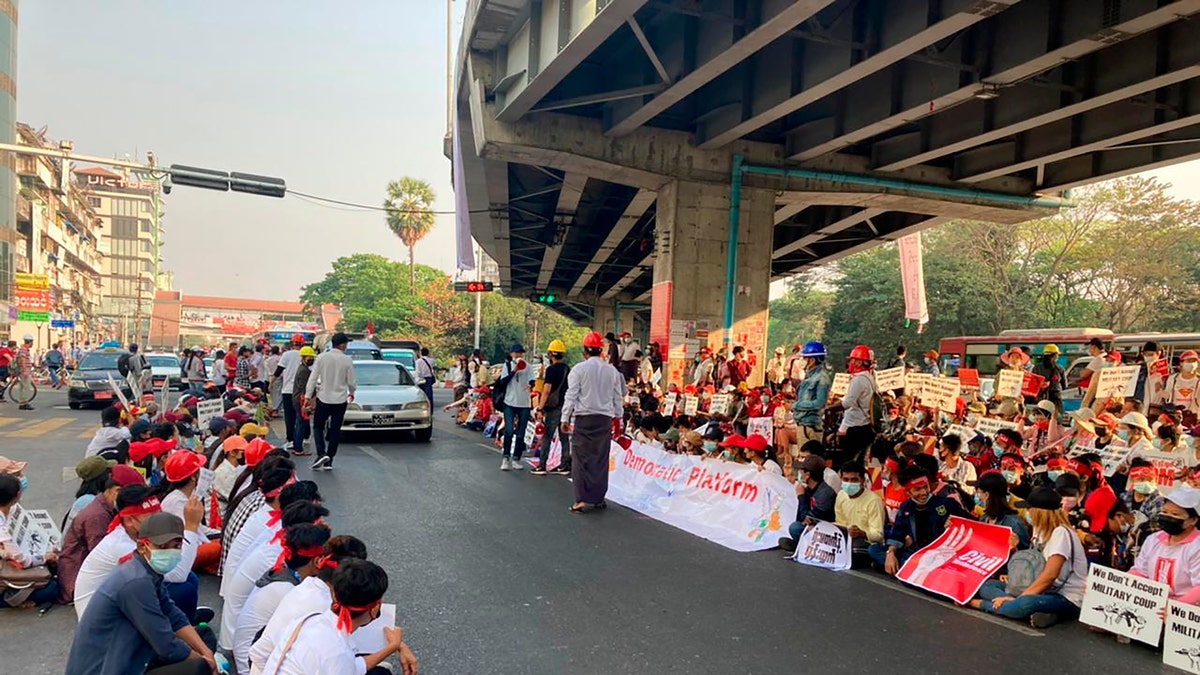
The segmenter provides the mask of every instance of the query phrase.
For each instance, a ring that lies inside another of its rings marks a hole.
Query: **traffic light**
[[[454,291],[459,292],[480,293],[493,291],[494,286],[492,281],[459,281],[454,283]]]
[[[530,295],[530,301],[539,304],[551,304],[555,302],[556,298],[555,294],[545,293],[535,293]]]
[[[282,197],[286,196],[286,182],[280,178],[235,172],[231,173],[201,168],[172,164],[168,170],[173,185],[188,186],[221,191],[234,191],[265,196]]]
[[[284,179],[236,172],[232,172],[230,186],[233,191],[281,198],[286,195],[286,184]]]

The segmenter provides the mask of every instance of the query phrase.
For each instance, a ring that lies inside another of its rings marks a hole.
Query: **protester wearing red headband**
[[[120,509],[129,504],[118,505],[118,497],[122,489],[128,486],[144,486],[145,482],[141,474],[128,465],[120,464],[111,467],[104,491],[80,511],[64,533],[63,548],[58,560],[57,576],[60,588],[60,601],[64,604],[70,604],[74,599],[76,578],[83,563],[90,552],[97,547],[109,531],[109,527]]]
[[[243,606],[237,620],[233,641],[234,662],[239,673],[250,673],[250,650],[255,638],[266,625],[284,597],[305,579],[317,574],[317,564],[324,552],[325,546],[331,535],[330,527],[323,525],[302,523],[290,526],[280,532],[283,536],[281,551],[276,566],[260,577]]]
[[[890,575],[895,575],[906,560],[917,551],[936,540],[942,533],[950,516],[971,517],[958,502],[949,498],[933,494],[933,478],[919,466],[911,465],[900,471],[900,482],[908,492],[910,498],[901,505],[892,528],[885,543],[872,544],[868,551],[873,561]]]
[[[1121,494],[1121,499],[1131,513],[1144,515],[1145,520],[1137,519],[1145,524],[1137,533],[1139,540],[1149,533],[1157,530],[1156,521],[1162,511],[1165,501],[1158,487],[1157,469],[1145,460],[1134,460],[1129,471],[1127,489]]]

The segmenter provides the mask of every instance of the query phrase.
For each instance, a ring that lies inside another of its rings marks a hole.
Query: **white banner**
[[[1094,563],[1090,568],[1080,616],[1082,623],[1106,630],[1157,647],[1163,624],[1159,614],[1168,602],[1169,587],[1165,584],[1112,569]]]
[[[209,400],[201,400],[197,402],[197,424],[200,429],[207,431],[209,421],[213,418],[222,416],[224,414],[223,403],[222,399],[213,399]]]
[[[1002,398],[1021,398],[1021,392],[1024,376],[1024,372],[1005,368],[998,373],[995,382],[995,395]]]
[[[953,414],[957,406],[957,400],[961,391],[960,381],[956,378],[931,378],[923,384],[920,398],[921,404],[932,409],[943,411]]]
[[[905,394],[914,397],[919,397],[922,392],[924,383],[932,378],[931,374],[912,372],[905,375]]]
[[[807,526],[798,541],[796,551],[791,559],[801,563],[833,570],[847,570],[851,568],[851,540],[848,533],[832,523],[817,520],[813,525]]]
[[[830,396],[843,397],[847,392],[851,377],[848,373],[836,373],[833,377],[830,390]]]
[[[1168,603],[1167,624],[1163,642],[1163,663],[1194,674],[1200,675],[1200,608],[1171,601]]]
[[[974,428],[990,438],[994,438],[997,432],[1002,429],[1009,429],[1016,430],[1020,427],[1014,422],[993,418],[979,418]]]
[[[874,375],[877,389],[883,392],[905,388],[905,369],[902,365],[898,367],[876,371]]]
[[[695,456],[669,453],[634,442],[627,451],[615,442],[611,444],[608,499],[653,518],[737,551],[754,551],[774,548],[793,520],[797,505],[794,486],[781,476],[758,470],[754,465],[703,459]]]
[[[1123,366],[1119,367],[1107,367],[1099,371],[1095,397],[1099,399],[1106,399],[1112,397],[1129,397],[1135,395],[1139,366]]]

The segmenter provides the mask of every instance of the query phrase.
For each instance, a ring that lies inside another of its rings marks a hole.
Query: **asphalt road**
[[[1076,624],[1039,631],[933,600],[872,574],[828,572],[784,561],[779,552],[737,553],[617,506],[588,516],[568,513],[573,494],[568,479],[498,471],[499,457],[487,438],[460,430],[440,414],[432,443],[424,444],[359,434],[347,438],[333,472],[316,474],[337,532],[351,533],[367,541],[370,558],[387,568],[392,583],[386,599],[397,604],[399,621],[426,674],[757,673],[809,672],[846,673],[1084,672],[1102,667],[1110,672],[1167,673],[1155,651],[1095,634]],[[78,482],[63,482],[64,467],[74,467],[98,421],[98,411],[68,411],[63,393],[42,394],[33,413],[20,413],[10,404],[0,404],[0,454],[30,462],[26,507],[50,509],[57,518],[69,506]],[[61,673],[76,621],[72,609],[58,606],[43,617],[32,611],[0,610],[0,670],[6,673]],[[201,599],[215,604],[215,581],[206,579]]]

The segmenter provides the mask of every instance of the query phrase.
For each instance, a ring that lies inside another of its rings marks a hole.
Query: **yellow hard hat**
[[[548,352],[564,354],[567,350],[564,342],[559,339],[555,339],[549,343],[547,350]]]
[[[1057,355],[1061,354],[1059,347],[1055,344],[1051,343],[1046,345],[1043,350],[1043,353],[1048,354]]]
[[[305,346],[300,349],[300,357],[316,357],[316,353],[314,349],[310,346]]]

